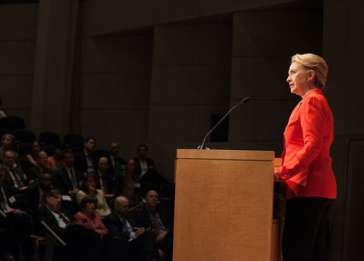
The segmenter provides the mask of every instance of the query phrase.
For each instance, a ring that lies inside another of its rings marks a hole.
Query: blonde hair
[[[308,69],[315,71],[316,78],[315,85],[317,87],[322,88],[326,85],[328,72],[328,66],[326,62],[321,56],[315,54],[309,53],[305,53],[307,54],[297,54],[293,55],[291,59],[291,63],[297,63]]]

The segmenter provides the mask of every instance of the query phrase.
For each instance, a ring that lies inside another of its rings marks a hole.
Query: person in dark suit
[[[68,248],[66,247],[67,237],[66,229],[71,222],[69,216],[61,210],[62,197],[61,193],[57,190],[54,189],[43,195],[42,206],[39,208],[36,220],[36,232],[38,235],[42,235],[46,236],[51,239],[48,243],[53,249],[54,254],[53,256],[54,260],[58,260],[60,261],[67,260],[68,252]]]
[[[76,194],[81,186],[84,179],[85,175],[77,170],[74,165],[74,156],[72,150],[67,150],[63,152],[64,162],[63,166],[54,173],[55,187],[64,195],[68,195],[72,196]]]
[[[170,231],[167,229],[162,220],[159,211],[159,194],[154,190],[149,190],[146,194],[142,204],[133,211],[133,218],[135,226],[140,227],[150,227],[155,245],[158,250],[159,258],[165,260],[172,260],[172,239],[173,237]]]
[[[114,202],[114,208],[112,213],[104,219],[104,223],[108,229],[111,240],[109,246],[110,248],[108,252],[113,254],[109,257],[111,261],[112,260],[145,261],[153,260],[153,256],[151,253],[146,247],[148,244],[148,234],[144,228],[133,227],[132,222],[128,217],[129,209],[129,201],[126,197],[122,196],[118,196]],[[120,251],[115,252],[115,249],[119,249]]]
[[[136,161],[137,175],[138,180],[142,179],[144,175],[145,175],[149,172],[154,172],[155,170],[155,165],[154,161],[150,158],[148,156],[149,147],[145,144],[139,144],[137,148],[137,154],[135,158],[133,159]]]
[[[14,150],[15,148],[15,138],[13,134],[9,133],[4,133],[1,138],[0,155],[0,161],[3,161],[3,159],[5,151],[10,150]]]
[[[118,143],[114,142],[113,141],[110,145],[110,157],[109,155],[110,161],[110,171],[111,173],[112,171],[114,180],[118,179],[118,178],[123,176],[125,173],[126,163],[124,159],[120,157],[120,147]]]
[[[48,155],[46,151],[42,150],[38,152],[38,156],[36,159],[36,165],[30,167],[28,171],[28,175],[31,180],[36,180],[46,173],[51,173],[52,171],[50,168],[48,160]]]
[[[84,177],[84,173],[78,172],[74,166],[74,158],[72,150],[65,150],[64,153],[64,163],[62,167],[55,171],[54,176],[54,180],[55,188],[60,191],[63,196],[62,207],[68,216],[73,216],[77,210],[77,206],[76,195],[83,183]]]
[[[45,194],[47,194],[50,190],[54,189],[53,179],[50,173],[44,173],[37,181],[31,184],[25,194],[25,207],[26,211],[30,214],[35,214],[42,205],[42,201]]]
[[[3,159],[5,168],[7,169],[8,173],[7,178],[7,182],[19,192],[19,193],[25,191],[27,188],[28,182],[28,178],[20,166],[17,162],[17,156],[15,152],[11,150],[6,150],[4,153],[4,157]]]
[[[79,171],[83,173],[89,174],[93,174],[95,173],[96,165],[96,160],[94,154],[96,147],[96,138],[90,137],[86,139],[83,150],[76,154],[75,159],[75,168]]]
[[[26,254],[30,254],[30,239],[29,241],[32,226],[30,216],[24,211],[15,207],[17,202],[11,191],[11,190],[15,188],[10,187],[6,187],[5,182],[8,172],[6,168],[0,166],[0,225],[4,230],[0,240],[0,250],[1,248],[0,255],[4,255],[9,257],[13,255],[15,256],[19,256],[21,251]]]
[[[114,183],[113,185],[114,180],[113,179],[111,171],[110,173],[109,162],[108,157],[104,156],[103,156],[98,159],[97,165],[97,169],[96,173],[98,184],[97,183],[97,188],[102,190],[103,191],[105,195],[113,193]]]
[[[161,191],[162,187],[166,187],[170,185],[168,183],[164,177],[160,175],[157,170],[154,162],[148,155],[149,150],[147,144],[140,144],[137,148],[137,155],[134,159],[136,164],[136,178],[135,176],[136,185],[139,186],[139,192],[144,195],[148,190],[154,190]]]

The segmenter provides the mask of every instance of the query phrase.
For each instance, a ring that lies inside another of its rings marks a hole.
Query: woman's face
[[[301,65],[297,63],[293,62],[290,66],[289,68],[287,80],[291,93],[295,94],[299,96],[303,96],[306,92],[308,89],[309,91],[312,81],[312,70],[308,70],[306,69]]]
[[[92,188],[96,188],[96,180],[92,177],[88,177],[90,178],[87,178],[86,183],[86,185],[89,189],[90,187]]]
[[[84,210],[84,212],[88,215],[94,215],[96,211],[96,207],[94,203],[86,203]]]

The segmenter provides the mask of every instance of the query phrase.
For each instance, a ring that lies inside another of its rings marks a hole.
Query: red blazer
[[[94,217],[92,218],[91,218],[83,213],[81,212],[77,212],[74,217],[74,223],[77,224],[81,225],[88,229],[92,230],[102,236],[108,234],[108,230],[103,223],[101,217],[96,213]]]
[[[288,197],[305,197],[336,198],[336,181],[331,164],[330,149],[333,139],[333,116],[326,99],[320,89],[312,89],[305,94],[303,98],[297,105],[292,112],[284,133],[284,150],[282,156],[282,166],[278,176],[287,184],[288,190]]]

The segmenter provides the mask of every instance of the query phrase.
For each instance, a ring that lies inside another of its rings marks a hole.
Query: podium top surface
[[[177,149],[176,158],[179,159],[204,159],[227,160],[239,160],[270,161],[274,160],[274,151],[264,151],[242,150],[210,150],[188,149]]]

